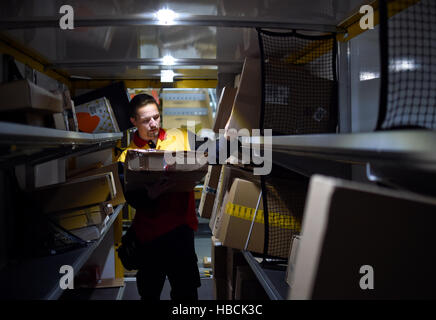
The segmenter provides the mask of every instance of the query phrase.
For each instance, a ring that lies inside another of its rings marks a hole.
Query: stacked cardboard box
[[[204,218],[211,218],[214,207],[216,194],[222,166],[216,165],[214,166],[209,166],[208,173],[205,179],[199,210],[200,216]],[[217,113],[213,127],[214,132],[218,134],[220,130],[225,128],[226,123],[230,115],[236,93],[236,89],[227,87],[224,87],[218,105]]]
[[[118,124],[111,106],[109,100],[104,97],[98,99],[76,106],[75,110],[77,118],[79,131],[89,133],[107,133],[120,132]]]
[[[221,165],[209,165],[207,174],[204,182],[199,209],[199,213],[202,218],[209,218],[211,217],[215,199],[218,184],[221,170]]]
[[[55,128],[53,114],[59,113],[63,113],[63,100],[62,95],[52,93],[42,88],[27,80],[20,80],[6,83],[0,84],[0,109],[2,121],[7,121],[14,122],[36,126],[48,127]]]
[[[97,240],[106,228],[109,217],[113,212],[113,208],[111,204],[107,203],[101,203],[103,204],[86,207],[85,208],[58,213],[51,216],[52,221],[53,221],[66,230],[85,241]]]
[[[224,166],[221,175],[210,223],[212,234],[226,246],[238,249],[245,249],[248,240],[247,250],[258,253],[264,253],[264,244],[265,230],[263,208],[263,200],[260,196],[260,182],[242,170],[228,166]],[[287,203],[290,199],[283,199],[276,188],[268,188],[268,199],[273,199],[276,207],[270,208],[269,221],[269,234],[280,234],[280,239],[291,239],[294,234],[299,234],[301,227],[301,218],[294,209],[295,203],[299,206],[304,206],[305,193],[307,186],[306,182],[288,182],[292,203]],[[269,255],[288,259],[289,249],[289,243],[284,243],[279,246],[271,246],[267,249]]]
[[[42,212],[48,216],[51,220],[64,229],[75,235],[83,240],[88,241],[98,239],[106,228],[106,224],[115,206],[125,202],[122,187],[118,177],[117,167],[116,163],[112,165],[82,172],[71,178],[67,182],[46,186],[41,188],[37,188],[31,192],[33,198],[40,208]]]

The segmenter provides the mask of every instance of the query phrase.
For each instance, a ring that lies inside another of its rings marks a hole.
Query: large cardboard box
[[[217,235],[217,229],[219,222],[220,217],[220,213],[225,194],[230,190],[231,184],[234,178],[238,177],[241,178],[248,179],[253,178],[251,174],[235,167],[223,165],[221,169],[220,175],[217,187],[217,190],[213,207],[209,224],[211,230],[213,235]]]
[[[64,212],[57,214],[52,215],[50,219],[59,225],[64,229],[69,230],[81,228],[93,225],[100,225],[109,214],[113,213],[113,209],[112,205],[107,203],[97,205],[88,207],[80,209]]]
[[[31,110],[39,110],[54,113],[58,113],[63,111],[63,100],[61,95],[56,95],[43,88],[38,86],[27,80],[19,80],[16,81],[4,83],[0,85],[0,111]]]
[[[236,177],[232,180],[231,187],[226,193],[216,219],[214,234],[224,245],[233,248],[244,249],[248,239],[248,245],[247,250],[258,253],[264,253],[265,229],[264,221],[263,198],[259,199],[260,191],[260,183],[255,180],[247,180]],[[288,259],[290,241],[292,236],[301,232],[301,218],[298,214],[298,210],[304,202],[307,186],[306,182],[292,181],[287,181],[292,187],[287,189],[285,194],[280,194],[278,190],[272,185],[267,184],[268,197],[275,206],[269,208],[269,221],[268,230],[271,238],[278,237],[281,240],[274,245],[268,245],[267,255]],[[259,200],[260,200],[258,209],[256,214],[256,208]]]
[[[289,298],[293,300],[312,299],[436,299],[436,293],[434,289],[436,284],[436,253],[434,249],[434,227],[436,223],[436,201],[434,197],[426,197],[414,193],[384,188],[373,185],[317,175],[313,175],[311,179],[296,262],[292,289]]]
[[[113,163],[113,164],[106,166],[98,168],[94,168],[91,170],[84,171],[74,175],[73,179],[81,178],[98,174],[102,174],[110,172],[112,173],[113,178],[116,190],[115,197],[108,202],[114,207],[118,205],[122,204],[126,202],[123,191],[123,187],[119,178],[118,165],[117,163]]]
[[[237,178],[233,182],[230,191],[226,193],[220,212],[220,218],[217,227],[216,235],[219,240],[223,242],[223,245],[233,248],[244,249],[248,238],[250,229],[260,194],[260,186],[252,182]],[[261,198],[260,203],[251,235],[249,241],[247,250],[255,252],[263,253],[264,231],[263,216],[259,210],[263,210],[263,203]]]
[[[238,130],[243,129],[247,129],[251,132],[252,129],[259,129],[262,100],[261,73],[261,64],[259,59],[246,58],[244,64],[238,89],[237,90],[232,110],[229,121],[229,127]]]
[[[232,111],[233,106],[237,90],[236,88],[224,87],[221,94],[213,127],[213,131],[218,134],[220,129],[224,129]]]
[[[113,175],[111,172],[87,177],[79,178],[65,183],[53,185],[36,189],[31,192],[34,199],[44,213],[56,212],[93,205],[108,201],[114,198],[116,194],[116,190]]]
[[[211,217],[215,199],[216,194],[216,190],[218,183],[221,170],[221,166],[217,165],[209,165],[208,172],[205,179],[199,207],[199,213],[202,218],[209,218]]]
[[[75,107],[76,116],[77,118],[79,131],[89,133],[109,133],[120,132],[118,124],[111,106],[109,100],[104,97],[98,99],[76,106]]]
[[[183,151],[175,152],[169,151],[133,149],[127,151],[125,166],[125,183],[126,191],[140,189],[144,189],[145,185],[152,186],[158,182],[165,180],[169,182],[171,186],[167,192],[188,192],[193,190],[196,185],[200,182],[207,173],[208,163],[203,164],[196,161],[197,152],[193,151]],[[174,161],[168,162],[165,153],[170,154]]]

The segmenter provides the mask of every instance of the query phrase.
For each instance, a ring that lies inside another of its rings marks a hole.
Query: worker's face
[[[157,138],[159,134],[160,122],[160,115],[158,109],[156,105],[151,103],[138,108],[136,115],[133,119],[132,116],[130,119],[133,125],[138,128],[138,132],[140,137],[145,140],[152,140]]]

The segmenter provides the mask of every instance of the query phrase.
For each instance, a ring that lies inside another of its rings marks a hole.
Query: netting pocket
[[[436,24],[436,0],[398,0],[394,1],[382,0],[380,4],[380,35],[382,82],[380,107],[377,130],[412,128],[436,129],[436,35],[434,31]]]
[[[292,236],[300,235],[306,197],[308,188],[308,180],[285,180],[270,176],[262,176],[261,180],[264,215],[265,232],[264,245],[264,257],[279,258],[287,259],[288,257]]]
[[[293,32],[275,32],[258,29],[259,40],[261,55],[262,81],[262,109],[260,123],[260,129],[272,129],[273,135],[306,134],[313,133],[336,132],[337,120],[337,107],[336,44],[335,35],[319,36],[308,36]]]

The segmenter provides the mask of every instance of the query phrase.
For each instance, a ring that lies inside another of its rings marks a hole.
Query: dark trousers
[[[198,300],[197,288],[201,286],[200,278],[194,244],[194,231],[187,226],[181,226],[158,238],[145,244],[143,248],[143,260],[136,276],[137,282],[137,288],[142,300],[159,300],[166,277],[168,277],[171,287],[171,299],[175,301],[194,301]]]

